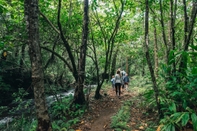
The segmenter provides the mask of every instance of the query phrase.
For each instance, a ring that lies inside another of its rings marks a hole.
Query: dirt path
[[[115,115],[116,111],[117,112],[121,105],[121,103],[128,99],[132,97],[132,93],[130,92],[125,91],[122,93],[120,98],[119,98],[116,96],[114,91],[110,89],[110,90],[107,91],[106,96],[103,96],[103,98],[99,100],[91,100],[89,106],[89,111],[85,114],[83,119],[82,119],[80,124],[75,127],[76,130],[87,131],[112,131],[111,127],[110,129],[111,116]],[[101,95],[105,93],[101,91]]]
[[[147,130],[152,131],[160,131],[158,127],[158,119],[157,114],[155,111],[151,110],[142,104],[145,102],[142,96],[138,95],[137,90],[139,89],[136,89],[136,91],[133,87],[132,90],[128,92],[126,91],[122,92],[120,100],[115,94],[115,92],[110,89],[106,91],[101,90],[101,94],[103,95],[103,98],[98,100],[93,99],[94,91],[92,94],[89,106],[89,110],[87,111],[79,124],[74,127],[75,131],[116,131],[110,127],[111,121],[111,117],[116,114],[122,105],[122,103],[126,101],[127,100],[131,100],[132,104],[130,112],[130,119],[128,123],[127,124],[131,129],[131,131],[143,131]],[[189,128],[188,131],[190,131]],[[124,131],[126,130],[121,130]]]
[[[90,131],[102,131],[113,130],[110,127],[111,117],[117,112],[121,105],[121,102],[125,100],[125,94],[121,94],[123,95],[119,98],[116,96],[114,91],[110,90],[107,92],[108,96],[107,96],[103,99],[101,103],[98,103],[98,105],[100,109],[98,113],[99,116],[91,123],[91,127]]]

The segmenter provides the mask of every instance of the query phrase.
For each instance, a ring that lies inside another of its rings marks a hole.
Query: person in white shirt
[[[120,97],[121,91],[122,75],[121,77],[121,75],[119,70],[118,70],[115,76],[115,83],[116,95]]]

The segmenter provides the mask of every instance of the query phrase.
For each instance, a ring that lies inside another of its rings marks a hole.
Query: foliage
[[[19,118],[12,119],[14,120],[8,124],[2,125],[0,125],[0,128],[4,131],[20,131],[18,130],[23,131],[35,131],[37,126],[37,120],[34,120],[36,119],[32,117],[24,116],[23,115]]]
[[[160,85],[160,94],[159,96],[161,108],[164,117],[162,118],[160,122],[160,126],[162,130],[174,130],[179,129],[179,130],[189,125],[191,126],[192,125],[194,130],[196,131],[197,124],[196,121],[197,117],[196,116],[196,112],[197,102],[196,104],[197,91],[195,87],[197,86],[196,78],[197,74],[196,69],[197,67],[193,65],[195,64],[194,63],[190,63],[190,61],[194,54],[193,53],[191,54],[187,52],[180,52],[182,53],[186,56],[187,56],[188,61],[184,61],[187,62],[187,67],[183,70],[185,70],[185,73],[180,74],[180,72],[174,75],[168,76],[169,70],[170,67],[171,69],[171,65],[169,65],[163,66],[163,70],[161,74],[159,85]],[[147,98],[149,104],[152,103],[154,106],[155,100],[150,97],[153,97],[154,92],[149,90],[146,94],[146,98]],[[176,53],[176,54],[173,58],[171,55],[170,61],[171,61],[181,53]],[[162,84],[167,77],[168,81],[165,83],[167,84]],[[153,102],[149,102],[152,100]],[[161,78],[163,77],[164,79]]]
[[[166,116],[165,118],[160,121],[161,125],[161,127],[162,131],[171,130],[171,131],[175,131],[176,128],[180,129],[181,127],[185,127],[190,121],[191,120],[193,127],[194,131],[196,131],[197,130],[196,126],[197,128],[197,118],[196,113],[184,112],[177,112],[175,113],[174,113],[170,116]]]
[[[113,128],[113,129],[118,131],[119,130],[130,130],[130,127],[127,126],[128,121],[129,123],[130,117],[130,111],[132,103],[132,102],[128,100],[129,101],[125,101],[121,107],[121,108],[117,113],[116,115],[112,116],[111,120],[112,118],[111,124],[111,128]]]
[[[130,84],[131,87],[138,87],[139,90],[145,90],[143,89],[147,90],[150,90],[150,88],[152,85],[148,75],[144,76],[142,76],[138,74],[138,75],[133,76],[129,84]]]
[[[49,111],[52,117],[52,126],[54,130],[63,130],[63,128],[67,129],[71,129],[72,125],[77,124],[80,120],[80,119],[85,112],[86,107],[81,105],[76,104],[76,105],[72,103],[73,97],[71,94],[70,96],[69,96],[65,98],[60,101],[54,102],[49,109]]]
[[[10,85],[9,85],[5,83],[4,82],[2,78],[2,76],[0,76],[0,92],[2,93],[0,97],[0,104],[1,106],[3,102],[4,104],[3,100],[5,99],[5,95],[6,97],[8,93],[9,94]],[[1,73],[1,68],[0,71]]]
[[[77,105],[71,105],[73,98],[73,96],[71,95],[65,98],[61,99],[60,99],[52,104],[49,108],[49,112],[51,116],[52,126],[53,130],[62,131],[67,131],[67,129],[71,130],[72,125],[77,124],[84,113],[86,108],[85,106]],[[16,98],[15,104],[17,105],[17,106],[8,112],[12,114],[13,115],[17,115],[19,116],[15,118],[8,124],[0,125],[0,127],[6,131],[13,130],[13,131],[16,130],[33,131],[36,129],[37,123],[35,115],[35,112],[31,109],[33,109],[33,105],[32,101],[24,101],[22,96],[24,95],[22,94],[26,94],[23,89],[20,89],[19,92],[14,94],[14,95]],[[2,107],[2,111],[7,110]],[[21,113],[22,111],[22,115],[19,115]]]
[[[8,131],[12,130],[15,131],[20,130],[24,131],[28,130],[29,131],[33,131],[35,130],[37,125],[37,121],[35,119],[35,115],[32,114],[36,113],[32,110],[33,108],[33,103],[32,99],[28,100],[23,99],[29,94],[23,88],[19,88],[18,91],[18,92],[13,93],[12,97],[14,98],[14,99],[11,105],[12,105],[12,108],[7,108],[6,106],[4,109],[2,105],[0,111],[1,114],[1,111],[10,115],[11,116],[18,116],[16,117],[12,117],[7,124],[2,124],[0,128],[5,129],[3,130]]]
[[[9,113],[13,115],[19,114],[22,113],[23,115],[27,113],[31,113],[32,111],[33,106],[34,104],[32,100],[32,99],[27,100],[23,99],[28,95],[28,91],[27,93],[23,88],[19,88],[18,90],[19,91],[12,94],[14,95],[12,95],[14,99],[12,103],[13,107],[10,111],[9,109]]]
[[[161,121],[161,125],[166,129],[182,128],[186,122],[192,121],[194,125],[197,117],[195,117],[197,102],[197,93],[196,89],[197,83],[197,67],[196,54],[197,48],[195,45],[197,41],[195,37],[195,32],[188,52],[183,51],[184,34],[188,35],[188,32],[184,32],[184,14],[181,1],[178,2],[173,14],[178,13],[173,18],[176,26],[174,26],[175,34],[175,50],[171,50],[172,39],[166,44],[169,45],[169,63],[165,63],[165,54],[166,48],[163,40],[162,31],[169,33],[168,39],[171,39],[170,25],[170,7],[169,0],[162,2],[164,29],[160,26],[161,19],[160,17],[161,13],[158,1],[149,0],[150,8],[150,23],[149,28],[150,52],[153,64],[155,61],[153,58],[154,40],[153,27],[156,27],[157,31],[158,48],[159,66],[160,75],[157,79],[157,83],[159,88],[159,99],[164,117]],[[144,75],[130,82],[132,87],[140,87],[135,90],[143,90],[142,86],[146,88],[145,94],[147,107],[155,109],[156,108],[154,92],[151,88],[150,75],[147,71],[147,67],[143,53],[144,31],[144,2],[125,0],[125,11],[122,18],[116,35],[114,41],[113,49],[119,48],[117,58],[116,67],[125,67],[125,57],[129,57],[129,69],[131,74]],[[96,73],[94,62],[98,60],[99,76],[104,71],[105,59],[105,55],[109,39],[113,31],[120,5],[120,1],[98,1],[94,0],[90,2],[90,17],[91,37],[94,36],[94,41],[89,37],[88,57],[86,61],[86,83],[95,83]],[[27,44],[24,17],[24,1],[20,0],[14,0],[5,2],[0,0],[0,51],[8,50],[8,63],[12,64],[11,68],[16,68],[16,65],[23,70],[29,69],[30,65],[28,51],[25,47],[23,52],[22,46]],[[39,16],[40,36],[41,46],[45,46],[53,51],[42,50],[42,60],[44,65],[50,64],[44,67],[45,75],[52,79],[52,84],[58,84],[59,77],[63,72],[63,81],[67,81],[62,86],[69,86],[69,82],[73,80],[72,74],[66,65],[51,52],[59,53],[66,61],[69,60],[63,43],[59,36],[60,34],[53,28],[57,28],[57,15],[58,1],[53,1],[39,0],[39,10],[45,15],[49,22],[41,15]],[[82,1],[74,0],[70,1],[66,0],[62,2],[62,8],[60,20],[63,26],[63,32],[71,47],[75,57],[75,62],[77,66],[78,60],[82,28]],[[83,114],[84,110],[74,112],[69,110],[69,101],[73,98],[68,98],[69,100],[61,100],[51,106],[50,112],[55,120],[52,125],[60,130],[64,127],[63,122],[71,120],[70,124],[78,122],[78,114]],[[30,109],[31,101],[24,105],[23,101],[26,94],[19,83],[11,85],[11,80],[7,84],[0,74],[0,90],[1,92],[0,103],[6,99],[14,98],[16,103],[20,104],[10,112],[16,112],[19,108]],[[178,70],[178,66],[182,55],[185,60],[184,62],[187,66],[182,74]],[[58,88],[61,92],[61,87],[55,85],[50,88],[45,88],[48,94],[56,93]],[[192,1],[186,1],[188,17],[190,16],[192,5]],[[25,81],[23,76],[19,79],[20,72],[16,72],[17,80]],[[13,79],[13,71],[4,73],[9,77]],[[176,65],[176,73],[172,73],[174,61]],[[20,61],[23,61],[26,68],[20,67]],[[0,72],[7,66],[1,65]],[[98,16],[92,13],[98,9]],[[94,42],[96,50],[91,49]],[[96,52],[97,58],[91,59]],[[10,96],[10,92],[14,92],[14,96]],[[75,110],[80,107],[76,104]],[[97,16],[100,21],[101,26],[97,20]],[[2,112],[4,111],[5,107],[2,107]],[[75,117],[77,119],[71,119]],[[7,100],[5,103],[8,104]],[[188,109],[194,110],[189,111]]]

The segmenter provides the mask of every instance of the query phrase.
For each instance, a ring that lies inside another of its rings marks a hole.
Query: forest
[[[0,131],[117,131],[197,131],[197,26],[196,22],[197,8],[197,0],[0,0],[0,105]],[[128,90],[122,90],[121,98],[117,98],[111,84],[111,79],[119,68],[126,71],[130,80]]]

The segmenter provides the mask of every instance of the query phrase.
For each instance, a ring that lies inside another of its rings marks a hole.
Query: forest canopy
[[[18,0],[0,0],[0,51],[1,55],[0,64],[0,90],[2,93],[0,96],[0,106],[7,106],[18,98],[23,99],[34,98],[37,110],[38,122],[37,131],[44,125],[38,123],[46,122],[48,126],[47,129],[51,129],[51,121],[48,117],[47,106],[44,111],[47,119],[41,122],[44,116],[40,115],[39,105],[45,106],[45,95],[51,95],[70,90],[75,89],[71,105],[75,104],[84,105],[88,101],[85,89],[88,85],[97,85],[93,96],[97,100],[102,98],[102,94],[100,91],[105,83],[109,81],[119,67],[124,70],[131,76],[141,76],[148,79],[148,81],[151,85],[144,94],[147,101],[151,101],[150,106],[155,109],[160,119],[158,125],[162,125],[163,130],[172,129],[181,129],[191,123],[194,130],[197,131],[197,118],[196,113],[197,99],[197,92],[196,88],[197,84],[197,62],[196,58],[197,54],[197,31],[196,21],[197,7],[197,2],[194,0],[148,0],[141,1],[137,0],[69,0]]]

